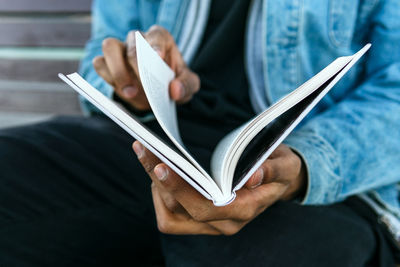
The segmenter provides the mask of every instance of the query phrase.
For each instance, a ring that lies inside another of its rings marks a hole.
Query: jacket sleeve
[[[85,55],[81,62],[79,72],[85,79],[106,96],[111,97],[113,91],[110,85],[105,82],[102,78],[98,76],[92,64],[93,58],[99,55],[102,55],[102,44],[103,40],[109,37],[125,40],[126,35],[130,30],[141,29],[141,24],[139,18],[139,5],[138,1],[132,0],[120,0],[116,1],[100,0],[94,0],[92,6],[92,27],[91,38],[87,44],[85,50]],[[90,113],[97,112],[97,109],[88,102],[82,98],[81,99],[82,107],[86,113]]]
[[[339,201],[348,196],[396,183],[400,181],[400,25],[400,2],[396,0],[380,1],[378,9],[373,17],[373,26],[370,31],[369,40],[373,45],[367,57],[364,80],[347,98],[326,111],[310,119],[297,130],[290,135],[285,142],[302,156],[306,164],[308,173],[308,187],[303,204],[325,204]]]

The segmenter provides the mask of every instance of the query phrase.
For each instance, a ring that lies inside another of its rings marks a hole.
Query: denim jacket
[[[326,204],[340,201],[351,195],[360,195],[376,212],[382,223],[387,225],[396,239],[400,240],[400,210],[398,184],[400,178],[400,0],[252,0],[247,22],[246,43],[246,69],[251,89],[249,93],[255,111],[260,112],[310,78],[336,58],[340,56],[353,54],[368,42],[372,43],[372,48],[361,63],[357,64],[330,92],[284,142],[302,156],[306,164],[308,173],[308,186],[303,204]],[[117,1],[95,0],[93,4],[93,22],[92,37],[86,48],[86,55],[81,64],[80,73],[91,83],[109,97],[113,90],[94,72],[91,62],[94,56],[102,54],[101,47],[102,40],[108,36],[124,40],[129,30],[137,29],[145,31],[153,24],[163,25],[174,36],[188,65],[200,43],[206,25],[210,0],[121,0]],[[88,111],[93,108],[85,104]]]

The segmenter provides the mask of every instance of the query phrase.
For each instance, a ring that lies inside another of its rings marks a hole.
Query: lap
[[[345,260],[353,266],[361,265],[370,259],[376,248],[376,235],[368,223],[343,203],[322,207],[304,207],[291,202],[275,204],[236,235],[228,237],[190,236],[175,236],[161,235],[157,232],[150,190],[150,181],[132,151],[131,146],[133,139],[112,122],[102,117],[86,119],[66,117],[39,124],[0,131],[0,265],[38,266],[117,266],[136,265],[140,262],[162,263],[162,251],[168,266],[217,265],[221,266],[264,265],[283,266],[290,263],[300,266],[325,265],[329,261],[335,264]],[[227,132],[216,127],[207,128],[190,121],[183,121],[181,125],[183,138],[193,154],[201,160],[206,166],[213,146]],[[157,127],[150,125],[157,133]]]
[[[26,263],[42,266],[67,266],[77,262],[87,266],[104,264],[106,266],[138,262],[140,254],[144,256],[150,249],[161,256],[150,191],[150,182],[131,149],[132,138],[108,120],[101,118],[78,118],[66,117],[39,124],[0,131],[0,264],[22,266]]]
[[[379,260],[379,255],[374,255],[377,248],[377,234],[373,229],[368,221],[359,216],[347,203],[341,203],[325,206],[302,206],[292,202],[281,202],[275,204],[233,236],[181,236],[163,235],[163,242],[166,259],[170,266],[382,266],[377,264],[372,264]],[[387,266],[391,266],[391,258],[387,258]]]

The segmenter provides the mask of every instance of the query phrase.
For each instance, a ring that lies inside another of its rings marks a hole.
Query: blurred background
[[[83,55],[83,48],[90,35],[90,10],[91,0],[0,0],[0,128],[25,124],[44,120],[56,115],[75,115],[81,113],[77,96],[72,89],[61,82],[57,76],[58,72],[71,73],[78,69],[79,61]]]

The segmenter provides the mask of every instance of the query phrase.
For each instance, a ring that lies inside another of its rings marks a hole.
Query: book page
[[[138,67],[141,82],[147,98],[152,110],[160,125],[170,138],[173,139],[182,146],[184,146],[179,133],[176,112],[176,106],[174,101],[169,97],[169,85],[175,76],[174,72],[169,67],[152,48],[142,36],[139,32],[136,32],[136,43]]]
[[[180,136],[178,127],[175,102],[169,97],[169,84],[174,77],[174,73],[156,52],[151,47],[140,33],[136,31],[136,47],[139,73],[141,82],[145,93],[152,110],[158,122],[166,134],[176,146],[199,171],[209,180],[213,180],[210,175],[206,172],[187,150],[184,145]]]
[[[220,142],[217,147],[214,153],[216,158],[224,157],[224,164],[217,165],[213,165],[212,174],[216,174],[215,179],[217,183],[227,187],[222,189],[224,193],[234,187],[233,191],[240,189],[256,170],[288,135],[294,128],[322,98],[368,50],[370,46],[369,44],[352,56],[342,57],[337,59],[316,75],[304,84],[282,99],[248,123],[238,131],[235,131]],[[239,160],[242,154],[253,139],[262,141],[250,146],[251,154],[244,155],[246,162],[239,164],[240,170],[237,170]]]
[[[231,132],[220,141],[217,146],[212,155],[210,166],[212,173],[212,177],[213,175],[215,181],[222,190],[225,190],[224,194],[230,194],[230,189],[225,186],[227,185],[222,184],[223,180],[222,178],[223,174],[223,170],[226,169],[226,165],[228,162],[227,156],[230,154],[228,153],[235,141],[246,126],[246,124]]]
[[[117,103],[105,96],[93,87],[78,74],[74,73],[66,76],[59,74],[59,77],[81,95],[98,108],[106,115],[132,136],[139,141],[162,161],[170,167],[181,177],[205,197],[215,202],[219,202],[225,199],[217,185],[212,181],[207,178],[180,153],[175,148],[171,147],[161,139],[160,139],[136,119],[131,115],[125,112],[118,107]]]

